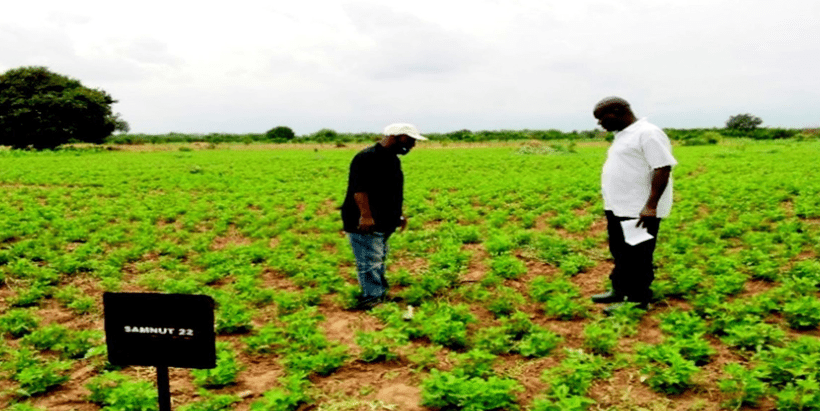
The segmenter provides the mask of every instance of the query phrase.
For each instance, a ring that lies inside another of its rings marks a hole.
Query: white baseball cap
[[[383,135],[387,136],[396,135],[394,136],[402,135],[406,135],[411,137],[417,140],[428,140],[427,138],[421,135],[416,127],[411,124],[405,123],[395,123],[389,125],[385,127]]]

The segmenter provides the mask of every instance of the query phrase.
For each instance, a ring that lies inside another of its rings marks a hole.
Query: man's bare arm
[[[373,228],[375,226],[375,222],[372,216],[371,211],[369,205],[369,200],[368,196],[366,192],[356,192],[354,195],[354,199],[358,207],[360,212],[360,216],[359,220],[358,229],[364,232],[370,232]]]
[[[657,206],[660,199],[667,186],[671,172],[671,166],[665,166],[653,170],[652,174],[650,195],[643,209],[640,214],[639,219],[636,225],[639,227],[645,223],[645,218],[657,218]]]

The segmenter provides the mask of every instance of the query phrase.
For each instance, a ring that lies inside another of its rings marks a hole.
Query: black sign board
[[[103,298],[106,336],[109,362],[114,365],[133,365],[190,368],[214,368],[216,364],[214,323],[214,302],[211,297],[204,295],[141,293],[104,293]]]

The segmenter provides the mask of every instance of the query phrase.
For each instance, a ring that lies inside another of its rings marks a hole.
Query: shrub
[[[284,142],[291,141],[295,137],[295,133],[289,127],[283,126],[278,126],[271,129],[266,132],[265,135],[266,138],[275,142]]]
[[[50,71],[44,67],[20,67],[6,72],[0,76],[0,135],[0,145],[9,145],[16,149],[31,146],[36,149],[54,148],[74,140],[99,144],[116,130],[128,131],[128,125],[111,111],[111,105],[116,102],[109,94],[102,90],[85,87],[79,81]]]
[[[731,130],[744,131],[751,131],[755,129],[763,123],[763,120],[758,117],[754,116],[750,114],[746,113],[747,114],[740,114],[732,116],[726,121],[726,128]]]
[[[692,135],[690,134],[680,140],[681,144],[685,146],[708,145],[715,145],[720,141],[722,137],[720,133],[713,131],[706,131],[698,135]]]
[[[321,143],[328,142],[334,142],[339,140],[339,134],[335,131],[331,129],[321,129],[309,137],[313,141]]]

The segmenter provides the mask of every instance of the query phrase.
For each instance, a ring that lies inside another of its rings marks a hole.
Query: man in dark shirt
[[[347,192],[341,211],[344,228],[349,237],[356,261],[359,281],[362,291],[358,303],[358,308],[369,309],[382,301],[386,295],[388,284],[384,276],[386,255],[388,250],[387,241],[390,236],[399,226],[403,230],[408,222],[402,213],[404,179],[398,155],[407,154],[414,146],[416,140],[426,140],[413,125],[402,123],[388,125],[384,131],[384,137],[376,144],[361,151],[353,158],[350,168]]]

